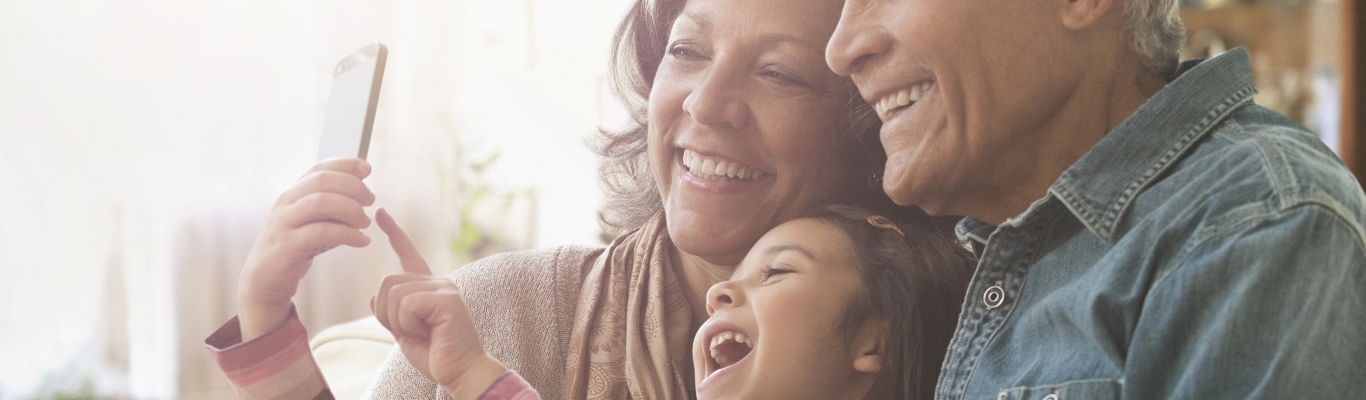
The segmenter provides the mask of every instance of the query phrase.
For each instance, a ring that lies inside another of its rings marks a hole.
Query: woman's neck
[[[698,256],[688,254],[674,245],[671,254],[672,261],[682,273],[685,290],[692,316],[692,330],[696,330],[709,316],[706,310],[706,298],[708,289],[716,283],[729,279],[736,266],[732,265],[719,265],[709,262]]]

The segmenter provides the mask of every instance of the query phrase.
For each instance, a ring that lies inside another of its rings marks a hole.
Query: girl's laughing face
[[[842,399],[860,399],[866,394],[880,368],[881,330],[873,323],[864,324],[847,336],[840,327],[855,301],[863,302],[858,257],[849,250],[854,248],[847,235],[834,226],[816,219],[798,219],[782,224],[764,235],[744,258],[731,280],[710,287],[707,300],[710,317],[694,338],[693,355],[699,399]]]

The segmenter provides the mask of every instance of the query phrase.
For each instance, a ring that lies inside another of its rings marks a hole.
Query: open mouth
[[[747,357],[753,350],[755,343],[754,339],[741,332],[731,331],[722,331],[713,336],[708,342],[709,346],[707,354],[708,363],[704,377],[708,377],[717,372],[739,363]]]
[[[769,173],[754,167],[735,161],[701,155],[691,150],[683,149],[682,154],[682,163],[689,173],[703,180],[720,181],[750,181],[760,179],[770,174]]]
[[[890,94],[871,105],[881,120],[885,122],[896,114],[910,107],[921,99],[933,89],[934,85],[934,80],[928,80],[916,84],[909,87]]]

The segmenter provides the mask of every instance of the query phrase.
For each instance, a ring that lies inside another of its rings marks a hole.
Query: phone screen
[[[351,157],[366,158],[387,52],[383,44],[375,42],[339,61],[333,71],[334,75],[326,108],[318,156],[318,160],[337,157]]]

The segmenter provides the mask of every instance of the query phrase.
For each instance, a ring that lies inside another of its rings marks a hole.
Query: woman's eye
[[[782,85],[789,86],[807,86],[806,83],[784,72],[771,69],[766,69],[760,72],[760,76]]]
[[[686,60],[700,59],[703,58],[702,54],[698,51],[685,44],[675,44],[669,48],[668,53],[671,57]]]

